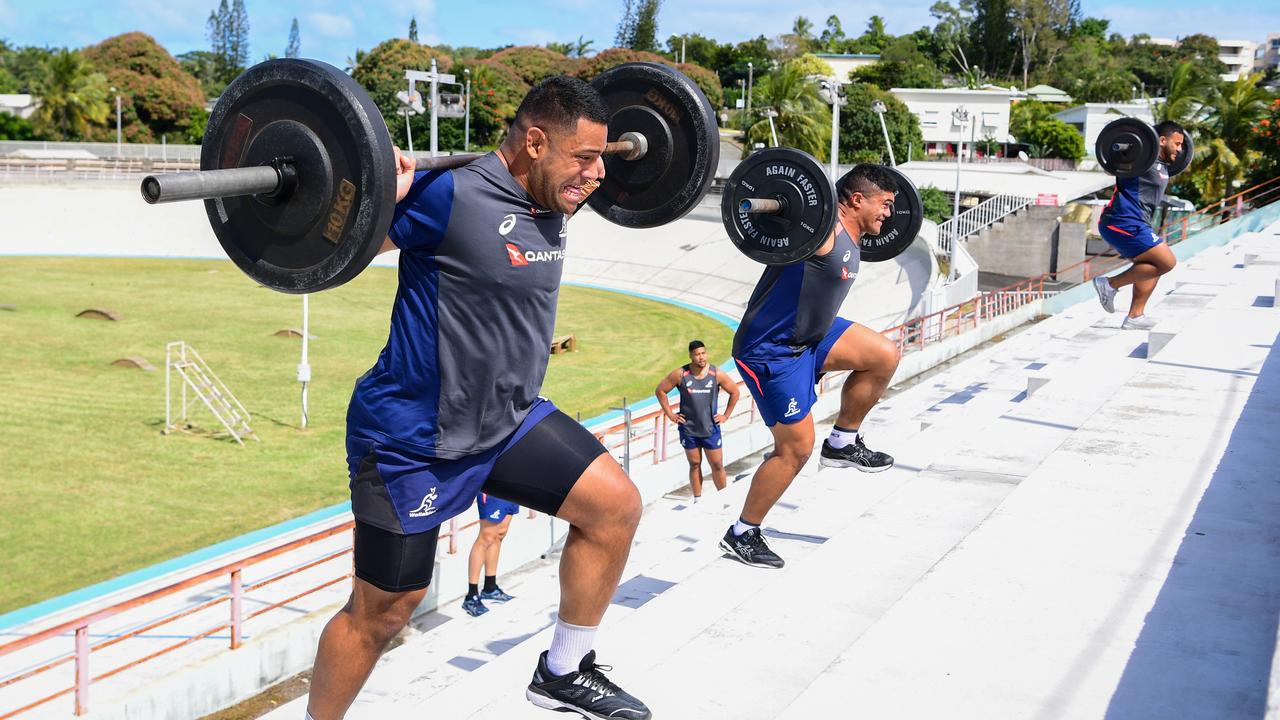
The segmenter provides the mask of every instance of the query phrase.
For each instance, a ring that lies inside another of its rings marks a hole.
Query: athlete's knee
[[[807,443],[803,442],[786,442],[775,445],[773,456],[786,463],[797,468],[803,466],[808,460],[812,453],[812,441]]]
[[[343,609],[361,635],[371,646],[382,647],[392,640],[406,625],[426,593],[427,588],[398,593],[380,593],[380,597],[376,599],[354,597]]]
[[[712,472],[717,474],[724,471],[724,466],[722,461],[716,461],[708,460],[708,463]]]

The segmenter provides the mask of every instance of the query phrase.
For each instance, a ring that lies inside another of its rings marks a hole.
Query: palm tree
[[[831,115],[826,103],[820,98],[818,85],[807,77],[799,64],[790,61],[765,77],[755,88],[755,104],[761,108],[772,108],[777,114],[774,121],[780,145],[797,148],[822,159],[830,149]],[[768,117],[758,121],[748,129],[747,138],[748,149],[758,142],[773,145]]]
[[[583,58],[591,51],[590,49],[594,42],[593,40],[584,40],[584,36],[580,35],[576,42],[571,43],[573,51],[573,57],[579,58]]]
[[[1208,200],[1220,199],[1229,195],[1243,179],[1248,169],[1257,163],[1259,152],[1252,148],[1253,127],[1266,115],[1272,95],[1258,84],[1261,73],[1240,76],[1236,81],[1225,84],[1214,93],[1206,107],[1206,116],[1201,125],[1202,147],[1196,149],[1196,158],[1192,168],[1193,180]]]
[[[90,125],[105,123],[111,111],[108,99],[108,83],[105,75],[93,71],[92,66],[77,52],[64,49],[51,55],[45,63],[41,76],[33,86],[33,93],[41,102],[35,114],[35,124],[44,134],[63,139],[83,138],[88,132]]]
[[[1173,121],[1189,129],[1197,127],[1203,119],[1208,101],[1213,95],[1217,81],[1215,77],[1198,71],[1192,61],[1184,61],[1176,66],[1172,75],[1164,101],[1155,105],[1155,122]]]

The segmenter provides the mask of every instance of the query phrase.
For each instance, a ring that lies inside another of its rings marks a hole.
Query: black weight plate
[[[395,171],[391,138],[377,107],[357,83],[335,67],[315,60],[281,59],[267,61],[250,68],[227,87],[211,115],[202,147],[201,166],[205,170],[261,165],[281,156],[293,157],[298,179],[296,190],[287,199],[245,196],[204,201],[212,227],[228,256],[247,274],[268,288],[288,293],[311,293],[344,283],[368,266],[380,248],[394,211]]]
[[[861,260],[867,262],[881,262],[893,259],[909,248],[921,228],[924,218],[923,203],[917,188],[907,176],[892,166],[883,166],[893,177],[897,187],[892,215],[882,223],[880,233],[874,236],[865,235],[859,240]]]
[[[730,239],[739,250],[753,260],[767,264],[787,264],[805,260],[813,255],[829,238],[838,219],[835,190],[823,167],[813,156],[793,148],[780,147],[760,150],[739,163],[727,182],[722,197],[722,220]],[[784,202],[785,210],[776,214],[743,212],[742,201],[749,198],[776,199]]]
[[[603,72],[592,81],[610,110],[608,141],[615,141],[625,132],[640,132],[649,143],[646,156],[631,162],[618,155],[604,156],[606,173],[600,187],[588,197],[587,203],[594,211],[615,224],[635,228],[657,227],[681,218],[705,196],[713,180],[718,163],[720,146],[715,112],[707,98],[691,79],[671,67],[654,63],[641,62],[621,64]]]
[[[1158,138],[1154,128],[1146,122],[1136,118],[1124,117],[1108,123],[1099,134],[1095,143],[1095,154],[1099,163],[1105,171],[1119,178],[1135,177],[1146,173],[1158,158],[1159,153]]]
[[[1193,142],[1189,132],[1184,131],[1183,134],[1184,139],[1182,147],[1179,153],[1173,162],[1169,163],[1167,167],[1169,175],[1174,176],[1180,174],[1188,168],[1193,158],[1194,150]]]

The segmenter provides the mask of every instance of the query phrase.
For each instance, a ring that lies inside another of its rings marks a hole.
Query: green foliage
[[[31,92],[40,99],[40,105],[35,114],[33,124],[40,136],[54,140],[85,140],[95,125],[102,126],[110,115],[111,107],[108,100],[109,88],[106,76],[98,72],[77,51],[59,50],[49,57],[41,75],[35,82]]]
[[[1026,99],[1011,104],[1009,132],[1021,142],[1030,142],[1023,139],[1028,137],[1030,129],[1035,123],[1047,119],[1060,108],[1036,100]]]
[[[0,112],[0,140],[28,140],[35,139],[35,132],[31,123],[27,120],[8,113]]]
[[[972,6],[973,10],[972,19],[968,26],[968,46],[972,53],[968,58],[971,64],[980,68],[989,76],[1005,76],[1011,73],[1017,52],[1014,27],[1011,19],[1012,13],[1009,0],[973,0]]]
[[[1032,123],[1026,130],[1025,140],[1038,149],[1037,157],[1061,158],[1071,160],[1079,160],[1085,156],[1084,139],[1074,127],[1056,118],[1048,117]]]
[[[1196,155],[1190,170],[1192,180],[1208,201],[1212,202],[1232,194],[1240,189],[1247,174],[1258,165],[1261,155],[1257,147],[1257,130],[1268,117],[1274,106],[1274,97],[1265,89],[1258,86],[1259,74],[1243,75],[1234,82],[1224,84],[1212,97],[1207,108],[1207,116],[1201,125],[1201,136],[1196,137]]]
[[[418,43],[419,39],[418,26],[416,20],[416,15],[411,17],[411,19],[408,30],[408,38],[411,42]]]
[[[1195,64],[1191,61],[1184,61],[1175,66],[1164,101],[1156,105],[1155,114],[1155,122],[1171,121],[1176,122],[1187,128],[1197,127],[1203,119],[1209,101],[1214,95],[1220,83],[1217,77],[1207,77],[1196,70]]]
[[[923,208],[926,219],[938,223],[944,222],[952,216],[953,206],[945,193],[936,187],[926,186],[919,189]]]
[[[33,89],[44,74],[48,62],[57,50],[32,46],[13,48],[5,44],[0,50],[0,84],[4,88],[0,92],[24,94],[33,93]]]
[[[196,50],[178,55],[176,59],[184,72],[196,78],[199,82],[205,97],[210,98],[218,97],[226,86],[217,77],[217,63],[215,57],[211,51]]]
[[[840,116],[840,163],[852,162],[858,150],[875,152],[882,163],[887,162],[888,157],[879,120],[872,108],[874,102],[880,101],[886,104],[885,125],[894,149],[895,160],[906,162],[909,147],[916,158],[923,157],[924,141],[917,116],[909,110],[904,103],[889,93],[873,85],[865,83],[854,83],[845,87],[847,104],[842,106]]]
[[[530,88],[509,66],[489,59],[468,62],[463,66],[471,70],[472,85],[471,132],[473,146],[492,147],[499,144],[520,103]]]
[[[834,73],[832,67],[827,63],[812,53],[805,53],[786,63],[804,76],[813,77],[831,77]]]
[[[489,60],[510,67],[522,81],[531,86],[548,77],[566,74],[573,74],[578,68],[578,62],[547,48],[534,46],[520,46],[505,49],[492,55]]]
[[[1216,40],[1204,35],[1188,35],[1174,47],[1145,43],[1145,36],[1135,36],[1130,43],[1108,44],[1112,51],[1137,80],[1137,84],[1147,96],[1159,97],[1167,94],[1177,66],[1185,62],[1191,62],[1192,79],[1197,83],[1218,84],[1220,74],[1226,73],[1226,67],[1218,58],[1218,48]]]
[[[188,124],[180,139],[183,143],[197,145],[202,144],[203,138],[205,134],[210,113],[202,107],[194,107],[189,111],[188,118]]]
[[[390,131],[393,142],[400,146],[407,141],[405,126],[405,117],[401,112],[402,106],[395,94],[408,88],[404,73],[406,69],[428,70],[434,57],[441,72],[448,72],[454,63],[450,57],[428,46],[417,44],[403,38],[396,38],[385,41],[363,55],[353,71],[352,77],[363,86],[381,111]],[[429,121],[423,121],[426,115],[414,117],[415,138],[415,147],[429,142],[422,133],[429,128]],[[423,122],[423,127],[419,128],[418,122]]]
[[[1135,89],[1141,83],[1127,65],[1122,47],[1117,47],[1107,41],[1091,36],[1084,36],[1071,41],[1050,69],[1041,76],[1046,82],[1067,92],[1077,102],[1123,102],[1133,98]]]
[[[623,0],[623,13],[619,21],[615,39],[618,47],[640,51],[656,53],[659,49],[657,19],[662,0]]]
[[[769,75],[755,87],[753,108],[760,117],[747,131],[747,146],[753,146],[757,142],[770,146],[774,145],[769,120],[762,115],[767,107],[778,114],[773,119],[779,145],[800,149],[820,159],[829,156],[831,117],[828,105],[820,98],[818,85],[807,76],[804,62],[791,61]]]
[[[933,88],[941,86],[942,77],[941,73],[931,59],[919,49],[914,38],[906,35],[893,41],[882,54],[879,61],[871,65],[860,68],[851,73],[851,79],[857,82],[866,82],[887,90],[897,87],[902,88]]]
[[[605,70],[620,64],[631,62],[652,62],[674,67],[682,72],[695,82],[716,108],[722,102],[723,94],[720,82],[715,73],[692,63],[678,64],[669,58],[657,54],[623,48],[610,48],[579,62],[577,76],[589,82]]]
[[[82,51],[85,59],[104,72],[109,86],[116,88],[122,99],[122,130],[126,142],[150,143],[159,142],[162,136],[186,136],[191,124],[193,109],[203,109],[205,97],[198,81],[182,70],[180,64],[149,36],[139,32],[132,32],[107,39]],[[114,122],[105,126],[91,128],[88,139],[103,141],[115,139]]]
[[[287,58],[296,58],[300,57],[300,31],[298,22],[296,16],[292,21],[289,35],[284,55]],[[416,26],[411,25],[411,35],[410,39],[416,42]]]
[[[703,67],[690,63],[676,65],[676,68],[690,78],[703,92],[711,103],[713,108],[719,108],[723,103],[723,91],[719,79],[714,72]]]
[[[209,42],[214,60],[215,77],[224,86],[229,83],[247,67],[249,56],[249,19],[243,0],[232,0],[230,6],[226,0],[221,0],[216,10],[212,11],[206,21],[206,36]]]
[[[1256,152],[1258,161],[1250,171],[1247,182],[1250,186],[1280,176],[1280,98],[1273,98],[1262,116],[1253,127],[1252,149]]]

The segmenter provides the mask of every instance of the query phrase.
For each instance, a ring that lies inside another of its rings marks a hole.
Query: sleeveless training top
[[[715,429],[714,417],[718,404],[719,387],[717,380],[717,367],[709,364],[706,376],[700,379],[695,376],[689,364],[682,366],[682,373],[678,386],[680,398],[680,412],[687,419],[682,427],[686,433],[694,437],[710,437]]]

